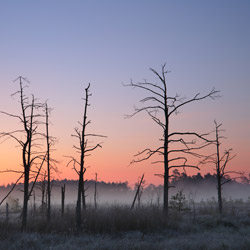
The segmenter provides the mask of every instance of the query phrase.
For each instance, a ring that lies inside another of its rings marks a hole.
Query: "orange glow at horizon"
[[[153,184],[158,185],[163,184],[163,179],[154,175],[157,174],[163,174],[163,164],[151,164],[151,160],[146,161],[129,165],[132,157],[131,151],[124,152],[112,151],[101,149],[97,149],[90,157],[86,157],[85,164],[87,168],[85,179],[89,180],[94,179],[96,172],[98,175],[98,180],[108,182],[123,182],[128,181],[129,185],[133,186],[140,176],[144,173],[145,175],[146,185]],[[14,144],[9,142],[1,145],[1,151],[0,155],[1,159],[1,171],[10,169],[18,171],[22,171],[21,158],[21,152],[20,148],[13,148]],[[70,179],[77,180],[78,176],[71,166],[66,167],[68,159],[62,156],[60,152],[56,151],[51,155],[60,162],[57,165],[59,173],[52,172],[52,179]],[[6,185],[15,182],[21,174],[18,173],[0,173],[0,185]],[[195,175],[199,172],[203,175],[207,173],[215,174],[214,166],[210,164],[206,166],[202,166],[200,172],[199,170],[186,168],[187,175]],[[243,166],[245,160],[236,158],[228,165],[228,169],[232,170],[236,166],[240,164],[242,166],[240,170],[241,171],[249,172],[247,166]],[[79,158],[78,154],[74,153],[74,149],[71,148],[70,151],[74,157]],[[65,146],[62,151],[66,151]],[[181,167],[179,172],[183,172]]]

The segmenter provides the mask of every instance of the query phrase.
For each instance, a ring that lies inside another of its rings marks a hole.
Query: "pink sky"
[[[89,131],[107,135],[102,149],[98,149],[85,163],[90,166],[85,175],[89,179],[94,178],[95,171],[103,181],[129,181],[132,185],[142,173],[145,173],[147,183],[163,183],[154,173],[163,173],[163,168],[151,165],[150,161],[128,167],[133,155],[143,148],[158,145],[161,131],[145,114],[131,119],[124,119],[124,115],[133,112],[133,105],[139,106],[139,100],[144,96],[143,92],[123,87],[121,83],[129,83],[131,78],[136,82],[145,79],[155,82],[156,78],[148,69],[152,67],[158,70],[165,61],[170,72],[167,81],[170,95],[178,93],[189,98],[199,92],[206,95],[213,87],[221,91],[222,97],[215,101],[207,100],[184,107],[181,113],[172,120],[171,129],[182,131],[191,130],[205,132],[213,130],[213,119],[224,125],[226,139],[223,143],[222,149],[232,148],[237,156],[228,167],[249,173],[250,161],[249,155],[250,145],[250,105],[249,101],[250,89],[250,33],[248,25],[250,21],[250,1],[211,1],[207,2],[195,1],[184,2],[162,1],[158,4],[148,1],[142,4],[131,1],[110,1],[106,2],[78,1],[71,2],[55,0],[38,2],[26,1],[21,3],[5,2],[0,4],[0,30],[1,34],[0,49],[0,110],[8,111],[12,113],[20,113],[18,99],[9,97],[19,87],[11,81],[20,75],[27,77],[32,82],[26,94],[33,93],[43,101],[48,99],[48,103],[53,109],[51,120],[51,134],[59,139],[53,156],[62,163],[58,167],[62,173],[54,178],[76,178],[74,171],[66,168],[66,162],[62,155],[75,154],[72,147],[75,142],[71,136],[78,121],[82,121],[84,88],[91,82],[91,92],[89,117],[92,121]],[[21,152],[11,141],[0,144],[0,169],[18,168],[20,164]],[[0,132],[19,128],[20,124],[13,119],[0,115]],[[15,181],[17,175],[0,174],[0,185]],[[206,167],[200,172],[205,173],[214,171],[212,167]]]

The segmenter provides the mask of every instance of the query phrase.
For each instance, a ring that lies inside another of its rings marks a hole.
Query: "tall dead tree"
[[[29,187],[30,179],[34,177],[33,175],[36,170],[31,167],[36,166],[36,161],[43,158],[42,153],[33,150],[38,144],[37,140],[39,140],[40,133],[38,133],[38,127],[40,123],[39,118],[41,116],[37,111],[43,107],[43,104],[39,103],[35,100],[34,95],[32,95],[31,100],[24,94],[24,89],[26,86],[22,83],[29,83],[26,78],[20,76],[15,80],[19,82],[19,90],[12,95],[19,95],[20,99],[21,111],[21,115],[16,115],[1,111],[1,113],[6,115],[10,117],[17,118],[21,123],[24,129],[17,130],[10,132],[4,132],[0,134],[1,138],[9,138],[13,139],[18,143],[21,148],[22,152],[22,159],[23,171],[7,170],[7,172],[14,172],[19,173],[24,176],[24,192],[22,216],[22,230],[26,229],[27,220],[28,202],[30,195]],[[25,138],[23,140],[18,138]]]
[[[168,202],[169,198],[168,191],[169,187],[170,171],[173,168],[195,168],[199,169],[197,165],[189,164],[188,161],[188,155],[196,157],[203,157],[197,151],[212,143],[210,140],[206,139],[207,134],[200,134],[196,132],[180,132],[176,131],[170,132],[169,128],[174,114],[177,114],[180,108],[190,103],[210,98],[215,99],[219,91],[213,90],[205,95],[196,94],[193,98],[189,99],[182,98],[178,95],[174,96],[169,96],[167,87],[166,74],[169,72],[165,70],[165,63],[161,69],[160,73],[150,67],[150,69],[157,77],[160,83],[152,83],[147,81],[136,83],[132,81],[127,86],[143,90],[150,95],[139,101],[146,105],[140,108],[135,108],[134,114],[127,116],[128,118],[145,111],[157,125],[159,125],[163,132],[163,136],[160,140],[163,144],[155,149],[146,148],[134,156],[138,158],[132,161],[132,163],[147,160],[153,156],[160,155],[162,159],[155,161],[154,164],[163,163],[164,167],[164,174],[160,176],[164,177],[164,196],[163,194],[164,210],[165,214],[168,215]]]
[[[89,125],[91,121],[87,119],[87,112],[89,105],[90,107],[89,100],[89,96],[91,96],[91,94],[89,93],[90,83],[87,88],[85,90],[85,97],[84,99],[85,101],[83,117],[83,122],[78,124],[82,125],[81,126],[81,129],[77,128],[75,128],[75,132],[72,136],[77,138],[79,141],[79,145],[74,147],[80,154],[80,161],[76,160],[74,157],[70,157],[71,159],[68,164],[68,165],[72,163],[74,169],[77,173],[79,177],[78,184],[78,189],[76,209],[76,226],[78,231],[81,230],[82,224],[82,206],[84,210],[86,207],[85,198],[84,175],[86,171],[85,163],[85,159],[89,154],[90,152],[94,151],[94,150],[99,147],[103,147],[99,143],[93,146],[89,145],[90,144],[88,138],[91,137],[105,137],[105,136],[94,134],[90,134],[86,133],[86,129],[88,125]]]
[[[48,224],[50,222],[51,214],[51,166],[50,157],[51,143],[54,141],[52,141],[50,136],[49,135],[49,113],[50,111],[48,107],[47,102],[46,102],[45,106],[46,124],[46,136],[47,154],[47,202],[47,220]]]
[[[236,155],[231,155],[232,153],[232,149],[225,150],[222,154],[220,148],[222,139],[225,139],[225,137],[220,135],[221,131],[222,132],[226,130],[221,129],[222,124],[218,124],[214,120],[215,126],[215,140],[216,152],[208,157],[201,162],[204,164],[211,163],[215,165],[216,174],[217,182],[218,205],[218,209],[221,216],[223,211],[222,190],[222,186],[227,183],[231,181],[233,179],[240,178],[242,177],[242,173],[238,171],[226,171],[226,168],[228,164]],[[237,176],[235,177],[230,177],[230,174],[234,174]]]
[[[51,183],[51,175],[52,169],[54,172],[58,172],[56,165],[58,163],[55,159],[51,158],[52,147],[55,143],[56,142],[56,138],[50,135],[49,132],[49,127],[50,121],[49,123],[50,114],[52,109],[48,107],[48,105],[46,101],[44,110],[45,114],[45,125],[46,131],[44,134],[45,139],[46,139],[46,151],[47,173],[47,178],[46,197],[47,201],[46,205],[47,211],[47,221],[49,224],[51,217],[51,188],[52,190]]]

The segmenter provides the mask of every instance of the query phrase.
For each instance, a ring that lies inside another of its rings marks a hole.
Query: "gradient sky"
[[[245,171],[248,175],[250,167],[250,103],[249,99],[250,93],[250,0],[193,1],[147,1],[108,1],[80,0],[68,1],[60,0],[26,1],[0,1],[0,110],[16,113],[20,112],[18,99],[9,96],[19,88],[13,81],[20,75],[27,77],[32,82],[26,94],[33,93],[42,100],[46,100],[53,109],[51,120],[51,133],[59,139],[53,157],[62,162],[58,167],[62,173],[54,176],[56,178],[77,178],[73,170],[65,167],[67,161],[61,156],[74,154],[73,145],[76,141],[71,136],[78,121],[82,120],[84,88],[91,82],[91,92],[89,117],[92,121],[89,131],[103,134],[108,136],[104,141],[103,148],[96,151],[85,162],[89,167],[85,175],[89,179],[94,178],[94,172],[98,173],[100,180],[109,181],[128,181],[132,185],[141,174],[145,173],[147,183],[163,183],[154,173],[162,173],[163,167],[152,165],[149,161],[132,166],[128,166],[135,153],[147,146],[158,145],[158,138],[162,135],[160,130],[145,114],[131,119],[124,119],[124,114],[132,113],[134,104],[138,106],[138,100],[144,96],[143,92],[123,87],[121,83],[129,83],[130,79],[137,81],[147,79],[153,81],[157,78],[147,69],[151,67],[160,70],[161,65],[166,62],[167,69],[171,71],[167,79],[169,91],[172,95],[179,93],[188,98],[199,92],[205,94],[214,87],[221,91],[222,97],[215,101],[207,100],[184,107],[181,114],[175,117],[171,126],[181,131],[192,130],[203,132],[211,131],[214,127],[213,120],[223,123],[227,140],[223,141],[222,149],[232,148],[237,156],[230,164],[230,169]],[[0,166],[2,170],[9,168],[17,169],[21,159],[21,151],[12,142],[4,142],[0,147]],[[18,128],[20,124],[13,119],[1,115],[0,132]],[[16,175],[0,174],[0,185],[16,180]],[[213,167],[204,167],[201,173],[214,172]]]

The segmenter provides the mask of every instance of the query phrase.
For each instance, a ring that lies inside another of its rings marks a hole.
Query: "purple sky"
[[[128,83],[131,78],[135,81],[146,79],[153,81],[157,78],[147,69],[151,67],[160,70],[161,65],[166,62],[167,68],[171,72],[168,76],[168,87],[171,94],[179,93],[188,98],[199,92],[206,93],[214,87],[221,91],[222,97],[217,101],[208,100],[185,107],[172,123],[178,130],[194,129],[200,131],[212,131],[214,119],[222,123],[226,131],[225,149],[232,147],[237,156],[230,167],[249,172],[250,162],[249,154],[250,150],[250,81],[250,1],[229,1],[145,1],[66,1],[62,0],[18,1],[0,1],[0,110],[8,110],[12,112],[19,112],[17,100],[9,97],[18,87],[12,82],[19,74],[26,77],[32,82],[28,91],[43,100],[48,99],[49,105],[54,108],[51,120],[53,124],[51,132],[60,139],[57,145],[57,158],[72,151],[74,141],[70,136],[81,117],[83,112],[83,104],[82,100],[84,87],[90,82],[92,95],[89,116],[92,121],[91,130],[108,136],[101,151],[95,153],[90,160],[89,178],[93,178],[96,171],[106,180],[130,180],[133,184],[141,173],[145,172],[149,182],[155,182],[159,180],[152,174],[162,172],[161,168],[154,169],[150,162],[128,168],[129,163],[134,153],[148,145],[156,144],[161,131],[146,115],[124,121],[124,115],[133,112],[133,105],[138,105],[138,100],[144,96],[142,92],[123,87],[121,83]],[[13,125],[11,120],[1,116],[0,130],[5,131]],[[1,143],[0,157],[4,160],[6,147]],[[0,182],[4,182],[4,177],[0,176]],[[203,172],[213,171],[212,167]]]

